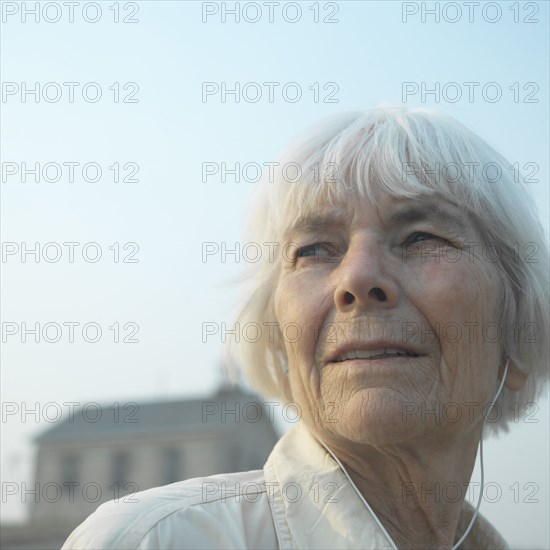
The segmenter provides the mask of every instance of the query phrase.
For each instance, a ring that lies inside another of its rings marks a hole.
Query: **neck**
[[[462,440],[460,444],[442,441],[440,437],[402,444],[379,447],[368,445],[359,445],[353,449],[330,445],[332,451],[342,463],[358,489],[375,513],[398,548],[452,548],[455,539],[464,533],[457,533],[457,528],[476,457],[480,431],[476,430],[468,434],[468,441]]]

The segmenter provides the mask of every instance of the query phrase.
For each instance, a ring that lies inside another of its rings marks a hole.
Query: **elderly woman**
[[[523,186],[516,182],[509,163],[469,130],[451,119],[427,111],[383,108],[332,118],[288,151],[273,174],[259,187],[251,225],[253,241],[270,245],[274,252],[253,265],[246,298],[237,319],[241,327],[250,322],[263,329],[257,339],[244,338],[229,351],[253,386],[264,395],[295,403],[302,420],[276,444],[263,470],[193,479],[137,494],[137,504],[104,504],[70,536],[64,548],[507,548],[499,533],[464,499],[480,444],[488,431],[505,430],[515,411],[537,398],[548,379],[547,353],[549,328],[547,249],[536,212]]]

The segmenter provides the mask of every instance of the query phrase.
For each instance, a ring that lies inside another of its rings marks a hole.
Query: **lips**
[[[419,355],[413,352],[398,348],[378,348],[380,349],[366,350],[351,350],[335,357],[331,362],[339,362],[347,360],[360,359],[375,359],[387,357],[403,356],[418,357]]]
[[[328,355],[327,363],[335,363],[352,360],[370,360],[401,357],[418,357],[422,355],[419,351],[407,344],[405,347],[402,343],[387,342],[363,343],[357,343],[351,343],[336,350],[332,353]]]

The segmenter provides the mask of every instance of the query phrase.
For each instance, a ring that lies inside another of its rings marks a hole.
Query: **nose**
[[[396,306],[399,298],[399,288],[395,275],[390,268],[388,253],[377,240],[367,236],[361,236],[353,241],[333,274],[335,281],[334,301],[337,309],[343,312],[349,312],[355,310],[362,311],[372,308],[391,308]]]

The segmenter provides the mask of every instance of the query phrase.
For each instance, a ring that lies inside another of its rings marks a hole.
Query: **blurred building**
[[[261,469],[278,437],[268,411],[256,396],[238,390],[223,388],[209,398],[159,402],[114,403],[105,406],[88,404],[85,408],[75,410],[67,417],[37,437],[35,492],[28,500],[30,519],[25,526],[2,527],[2,548],[58,548],[70,532],[102,503],[114,499],[131,502],[132,493],[194,477],[230,472]]]

